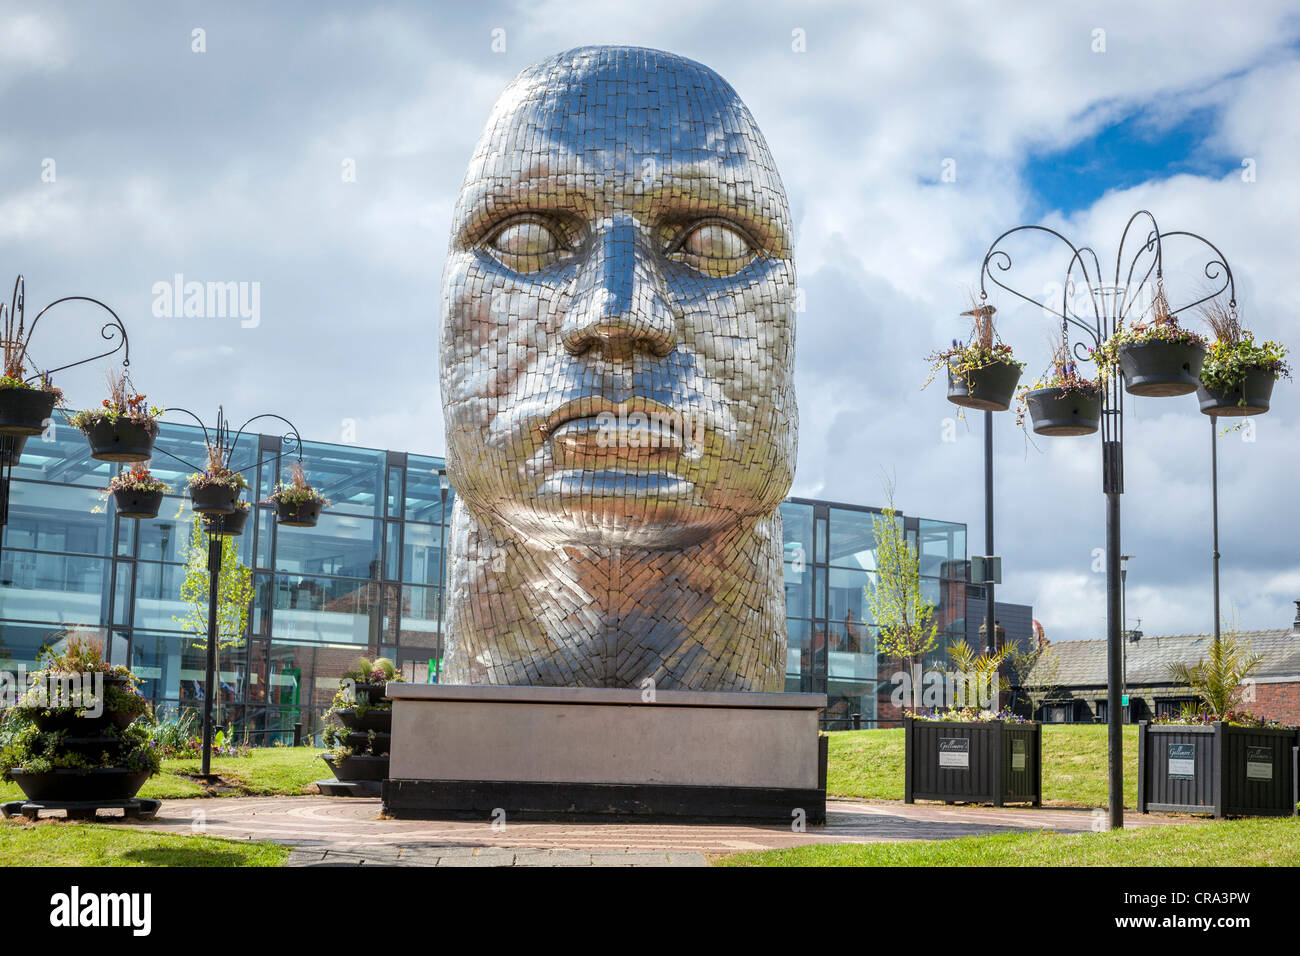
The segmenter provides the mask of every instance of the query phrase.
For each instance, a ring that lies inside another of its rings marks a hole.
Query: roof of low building
[[[1190,634],[1143,638],[1125,641],[1127,683],[1131,685],[1150,685],[1173,682],[1169,675],[1170,664],[1181,662],[1190,666],[1207,657],[1214,636],[1209,634]],[[1036,664],[1027,682],[1028,686],[1104,686],[1107,682],[1107,643],[1105,639],[1054,642]],[[1289,629],[1238,632],[1240,639],[1252,651],[1263,656],[1262,664],[1251,676],[1256,678],[1300,675],[1300,631]]]

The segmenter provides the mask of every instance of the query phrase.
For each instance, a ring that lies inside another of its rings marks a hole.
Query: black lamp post
[[[1247,395],[1247,384],[1243,381],[1241,401],[1237,402],[1218,402],[1210,400],[1211,396],[1205,388],[1201,387],[1202,410],[1209,418],[1211,426],[1212,520],[1212,576],[1213,588],[1214,640],[1217,645],[1221,638],[1220,567],[1217,446],[1219,417],[1240,417],[1253,416],[1265,413],[1269,410],[1268,400],[1258,395]]]
[[[1127,613],[1126,586],[1128,562],[1134,556],[1125,554],[1120,556],[1121,599],[1122,641],[1121,672],[1121,706],[1123,706],[1123,698],[1127,696],[1127,647],[1129,632],[1127,625]]]
[[[1096,361],[1095,352],[1121,329],[1138,303],[1140,291],[1153,276],[1158,284],[1163,277],[1163,249],[1165,240],[1178,236],[1193,239],[1213,251],[1202,272],[1209,281],[1223,283],[1207,295],[1169,311],[1171,317],[1230,290],[1230,307],[1235,308],[1235,286],[1226,258],[1211,242],[1196,234],[1184,231],[1161,232],[1152,213],[1142,209],[1129,218],[1122,234],[1116,256],[1113,284],[1103,286],[1100,260],[1090,246],[1078,247],[1056,230],[1040,225],[1021,225],[1006,231],[993,241],[984,256],[980,276],[980,300],[987,300],[987,281],[1060,319],[1064,344],[1069,354],[1069,327],[1082,330],[1087,339],[1073,344],[1073,356],[1081,361]],[[1111,828],[1123,827],[1123,765],[1121,695],[1124,651],[1121,600],[1121,497],[1123,489],[1123,394],[1127,383],[1120,367],[1102,383],[1101,434],[1103,492],[1106,498],[1106,571],[1109,791],[1109,817]],[[1010,253],[998,247],[1007,237],[1024,232],[1042,233],[1060,240],[1072,251],[1065,273],[1060,309],[1025,294],[998,280],[1013,267]],[[1125,246],[1134,224],[1144,217],[1151,226],[1147,238],[1126,258]],[[1081,316],[1070,302],[1077,271],[1086,287],[1088,303]],[[1179,394],[1151,390],[1148,394]]]
[[[211,748],[214,736],[213,717],[213,699],[219,689],[216,684],[218,630],[217,624],[220,572],[224,537],[242,534],[243,520],[225,522],[226,514],[204,514],[202,518],[202,526],[208,538],[207,570],[209,574],[202,765],[200,776],[211,779]],[[297,428],[290,421],[276,414],[266,413],[249,418],[232,436],[223,409],[219,407],[215,429],[211,433],[199,417],[189,410],[181,408],[166,408],[164,414],[174,412],[189,415],[203,431],[206,450],[219,454],[219,460],[229,467],[230,457],[248,424],[263,419],[277,419],[291,430],[281,438],[284,445],[295,444],[298,460],[302,459],[302,441]],[[196,472],[205,472],[206,466],[193,463],[159,448],[158,453],[165,454]],[[240,475],[259,464],[256,460],[240,469],[230,469],[231,474]],[[283,451],[271,458],[262,460],[261,465],[277,461],[289,452]],[[236,506],[235,515],[240,514]]]
[[[995,592],[996,576],[991,566],[995,564],[994,535],[993,468],[993,412],[987,409],[984,413],[985,445],[984,449],[985,461],[985,512],[986,572],[985,577],[986,600],[985,617],[986,639],[989,654],[994,655],[998,651],[995,615]]]
[[[964,376],[958,376],[956,381],[950,364],[948,401],[959,406],[984,411],[985,554],[971,559],[970,584],[983,584],[986,602],[984,627],[987,652],[994,655],[998,648],[995,610],[995,585],[1000,579],[1000,563],[995,555],[994,530],[993,434],[994,411],[1006,411],[1020,373],[1018,365],[1006,366],[994,375],[994,382],[1000,379],[1005,396],[997,394],[998,388],[989,389]],[[974,317],[975,339],[993,341],[992,318],[997,309],[985,302],[961,314]]]

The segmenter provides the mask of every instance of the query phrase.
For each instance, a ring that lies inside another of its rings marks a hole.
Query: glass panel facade
[[[441,460],[342,445],[304,442],[303,457],[308,478],[332,503],[315,528],[279,528],[270,505],[259,506],[239,542],[240,557],[253,571],[255,596],[246,638],[219,653],[220,719],[257,744],[291,740],[295,721],[313,735],[336,690],[339,675],[357,655],[427,660],[438,655],[438,616],[443,552]],[[162,453],[166,451],[197,464],[204,460],[203,432],[200,428],[164,423],[151,469],[173,489],[154,521],[117,520],[102,490],[119,467],[90,459],[84,436],[70,428],[56,428],[53,441],[30,440],[14,475],[10,517],[0,554],[0,663],[33,669],[44,649],[75,633],[91,634],[103,647],[108,624],[113,628],[106,648],[112,662],[130,664],[142,678],[144,691],[163,714],[202,705],[206,692],[203,634],[191,620],[192,607],[181,598],[194,517],[182,492],[191,469]],[[282,435],[243,434],[231,458],[262,497],[288,476],[292,458],[281,458]],[[412,586],[382,583],[401,578]],[[403,536],[403,518],[413,522]],[[193,620],[205,620],[205,606]]]
[[[427,662],[439,658],[445,546],[454,491],[441,485],[442,459],[325,443],[303,443],[306,475],[332,502],[315,528],[280,528],[269,505],[258,506],[238,544],[242,560],[252,569],[255,595],[246,638],[220,653],[217,695],[222,720],[256,744],[290,741],[297,721],[308,735],[317,734],[341,673],[357,655]],[[43,649],[78,633],[99,642],[113,662],[132,665],[161,713],[201,706],[207,692],[202,637],[181,594],[192,537],[193,516],[183,491],[190,469],[160,453],[151,466],[172,488],[155,521],[118,520],[101,491],[119,466],[93,461],[81,433],[60,427],[50,442],[33,439],[14,471],[10,516],[0,554],[0,666],[34,668]],[[827,727],[848,727],[856,713],[864,726],[887,725],[890,662],[880,661],[865,589],[875,569],[873,509],[793,498],[782,505],[788,630],[787,689],[828,694]],[[965,525],[909,517],[903,520],[919,546],[926,594],[937,602],[946,642],[964,634],[966,533]],[[244,434],[232,459],[236,466],[246,465],[251,486],[267,493],[289,474],[280,435]],[[203,460],[203,433],[199,428],[164,423],[158,448],[195,462]]]
[[[866,593],[875,576],[876,560],[874,522],[880,518],[879,510],[791,498],[782,505],[789,646],[786,679],[786,690],[825,693],[829,699],[824,724],[828,729],[897,725],[898,715],[890,700],[897,663],[878,656],[877,634]],[[923,594],[935,604],[941,635],[931,661],[945,660],[948,645],[964,636],[966,525],[898,515],[906,533],[918,548]]]

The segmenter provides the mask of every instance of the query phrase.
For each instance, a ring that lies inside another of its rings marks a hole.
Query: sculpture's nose
[[[564,347],[575,356],[596,349],[608,360],[627,361],[638,352],[662,356],[671,352],[676,343],[675,320],[669,304],[662,274],[655,260],[655,252],[632,219],[617,219],[602,224],[596,235],[590,257],[579,270],[572,299],[560,331]]]

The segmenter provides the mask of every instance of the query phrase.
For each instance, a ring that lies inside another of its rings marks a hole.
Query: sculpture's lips
[[[551,415],[541,427],[542,433],[550,439],[555,462],[562,467],[607,468],[660,466],[678,458],[688,443],[696,437],[696,426],[687,416],[653,400],[637,398],[618,403],[596,397],[588,397],[567,403]]]

